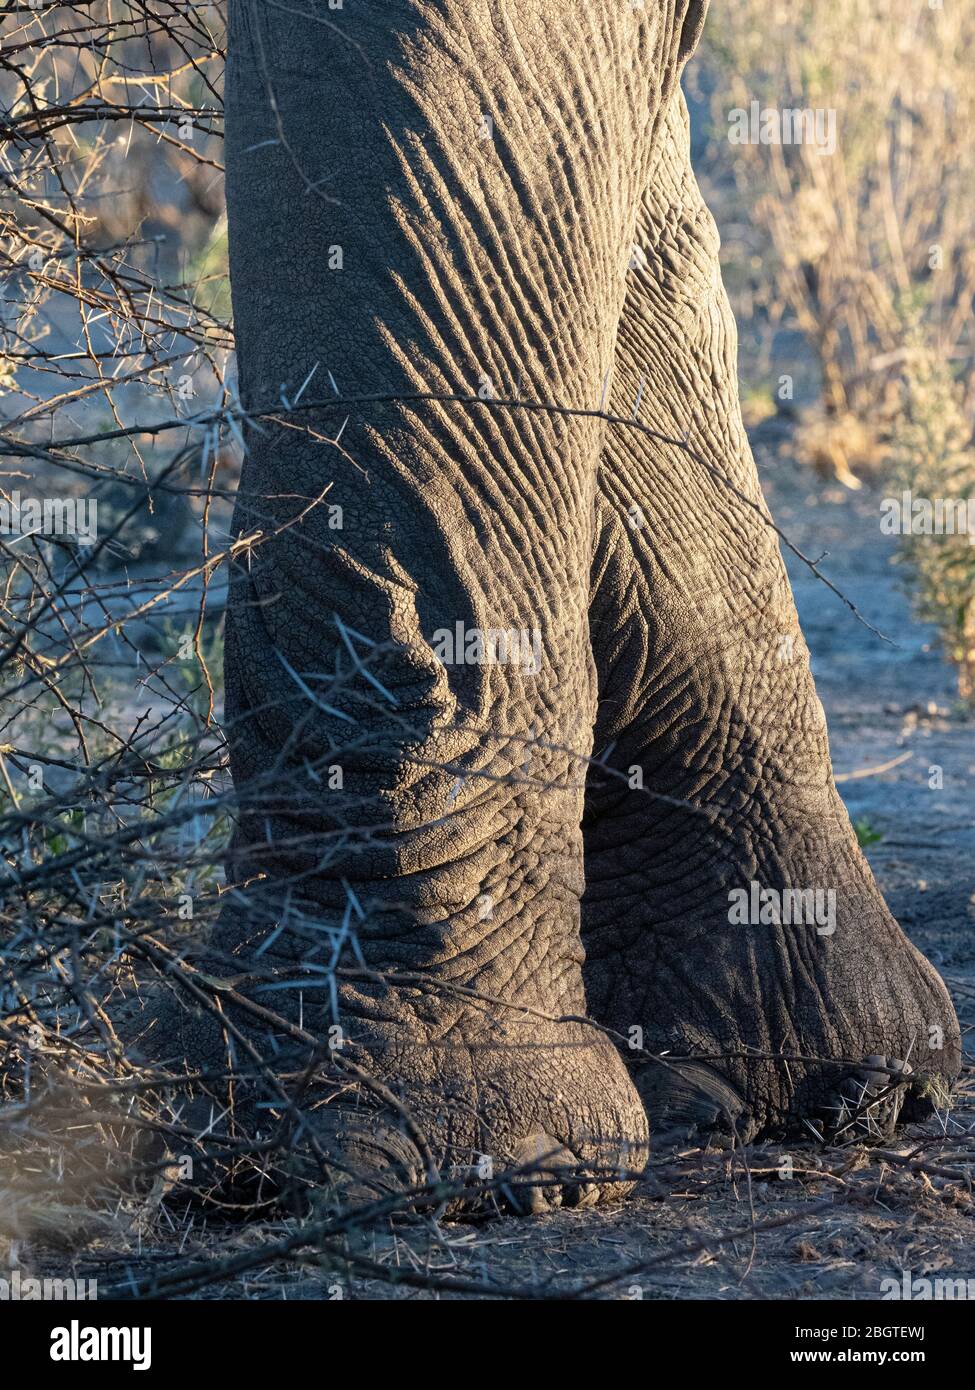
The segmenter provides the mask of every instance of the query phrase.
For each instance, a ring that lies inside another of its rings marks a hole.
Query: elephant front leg
[[[529,0],[510,13],[492,3],[391,5],[365,0],[336,11],[233,3],[227,90],[228,227],[242,400],[252,417],[235,518],[237,536],[262,538],[240,553],[232,581],[226,639],[227,726],[240,813],[226,907],[212,937],[208,976],[221,978],[223,1021],[181,1017],[156,1033],[196,1070],[236,1068],[237,1123],[312,1148],[310,1181],[319,1162],[395,1172],[545,1172],[528,1205],[618,1193],[643,1162],[645,1112],[612,1042],[586,1022],[579,934],[584,764],[590,750],[596,697],[587,614],[595,476],[604,429],[598,420],[497,406],[496,396],[592,408],[611,363],[639,190],[646,179],[659,90],[673,82],[684,5],[597,6]]]
[[[743,1137],[795,1127],[837,1137],[886,1133],[905,1098],[904,1065],[916,1075],[907,1113],[918,1114],[918,1096],[944,1096],[959,1067],[959,1027],[942,981],[902,933],[883,902],[833,783],[825,724],[775,534],[770,525],[738,410],[734,326],[720,282],[717,235],[690,170],[685,109],[678,99],[642,211],[616,356],[613,412],[628,419],[640,398],[639,420],[689,447],[671,446],[621,425],[607,439],[599,475],[601,527],[594,555],[591,623],[600,682],[595,756],[608,749],[609,774],[592,769],[585,822],[587,888],[582,911],[592,1015],[652,1052],[700,1058],[683,1066],[634,1065],[653,1131],[732,1127]]]

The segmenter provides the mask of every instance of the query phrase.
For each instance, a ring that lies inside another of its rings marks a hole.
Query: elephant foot
[[[649,1153],[645,1132],[634,1122],[632,1137],[594,1143],[583,1126],[572,1134],[573,1148],[543,1128],[496,1145],[497,1154],[435,1143],[385,1111],[326,1104],[303,1116],[297,1131],[267,1154],[261,1133],[238,1110],[236,1142],[246,1155],[229,1164],[209,1140],[226,1136],[200,1132],[192,1162],[152,1135],[140,1155],[142,1163],[166,1173],[165,1191],[215,1209],[264,1211],[279,1207],[298,1212],[345,1214],[379,1204],[387,1214],[462,1213],[503,1210],[515,1215],[538,1215],[564,1207],[587,1207],[624,1196],[644,1171]],[[203,1109],[194,1102],[188,1113],[201,1122]]]
[[[518,1214],[540,1215],[564,1206],[587,1207],[594,1205],[612,1192],[607,1186],[583,1177],[585,1166],[578,1157],[544,1131],[537,1131],[514,1144],[515,1171],[504,1187],[508,1208]]]
[[[222,1018],[238,1030],[236,1071],[218,1021],[167,996],[159,1001],[160,1016],[150,1033],[199,1073],[224,1078],[206,1094],[175,1077],[159,1097],[167,1117],[177,1117],[184,1154],[170,1141],[165,1162],[179,1195],[241,1212],[249,1206],[336,1212],[383,1204],[382,1212],[482,1212],[502,1210],[531,1215],[563,1206],[586,1206],[625,1195],[642,1173],[648,1158],[647,1122],[641,1101],[614,1046],[600,1033],[580,1022],[532,1022],[464,1013],[444,1037],[416,1040],[425,1031],[415,1017],[381,1025],[347,1023],[347,1041],[338,1051],[295,1047],[283,1032],[274,1038],[249,1031],[245,1009],[230,1004]],[[261,1043],[263,1057],[275,1057],[259,1081],[240,1079],[240,1037]],[[385,1006],[400,1013],[401,1001],[387,996]]]
[[[589,1206],[625,1196],[646,1167],[649,1152],[646,1122],[640,1101],[614,1050],[603,1038],[568,1038],[562,1048],[539,1039],[527,1046],[520,1036],[501,1046],[492,1043],[464,1050],[468,1068],[465,1075],[440,1072],[438,1079],[417,1080],[418,1070],[432,1059],[411,1051],[398,1054],[395,1077],[384,1057],[374,1058],[374,1076],[382,1076],[381,1086],[397,1093],[400,1116],[364,1105],[348,1113],[338,1127],[321,1122],[328,1109],[312,1111],[311,1130],[328,1156],[331,1193],[338,1206],[358,1206],[398,1192],[402,1209],[458,1214],[504,1211],[517,1215],[536,1215],[563,1207]],[[305,1193],[317,1203],[323,1176],[303,1157]]]
[[[873,1054],[865,1058],[861,1066],[846,1073],[841,1079],[828,1103],[824,1105],[820,1116],[805,1120],[806,1128],[816,1137],[835,1146],[883,1142],[891,1137],[896,1127],[911,1085],[908,1079],[912,1073],[910,1063],[900,1059]]]
[[[384,1210],[402,1215],[445,1214],[457,1215],[498,1209],[517,1216],[538,1216],[566,1207],[589,1207],[617,1196],[617,1184],[601,1181],[584,1158],[541,1129],[514,1141],[499,1173],[483,1155],[475,1164],[448,1164],[442,1172],[402,1129],[377,1116],[366,1121],[362,1111],[336,1111],[324,1118],[319,1114],[312,1123],[316,1156],[299,1147],[278,1169],[279,1200],[294,1210],[343,1216],[380,1204]],[[641,1169],[646,1159],[645,1148],[641,1152]],[[618,1177],[634,1170],[621,1170]]]
[[[933,967],[907,940],[886,909],[862,862],[853,860],[829,935],[806,923],[738,923],[712,915],[710,920],[667,925],[667,931],[627,929],[630,948],[621,961],[607,950],[611,932],[590,934],[587,984],[594,1016],[626,1039],[638,1027],[644,1050],[665,1060],[684,1058],[673,1073],[656,1063],[639,1063],[634,1072],[658,1145],[670,1128],[681,1138],[691,1133],[737,1136],[738,1140],[800,1138],[831,1144],[884,1142],[898,1124],[918,1122],[946,1103],[961,1066],[961,1035],[950,997]],[[653,902],[652,892],[644,892],[642,903]],[[822,873],[804,880],[823,882]]]
[[[934,1112],[934,1103],[929,1087],[914,1080],[911,1064],[900,1059],[872,1053],[857,1067],[845,1071],[826,1094],[808,1108],[800,1107],[781,1125],[782,1132],[836,1146],[882,1143],[890,1140],[899,1122],[920,1122]],[[659,1153],[692,1141],[720,1147],[774,1134],[777,1126],[760,1121],[742,1093],[726,1078],[705,1063],[685,1062],[669,1064],[640,1087],[653,1123],[654,1150]]]
[[[411,1210],[431,1209],[437,1199],[427,1189],[435,1188],[440,1176],[430,1155],[391,1117],[330,1105],[314,1112],[303,1123],[307,1133],[295,1136],[294,1146],[277,1160],[274,1177],[279,1197],[294,1210],[343,1214],[381,1203]]]
[[[648,1062],[640,1075],[640,1087],[650,1120],[655,1154],[703,1139],[710,1144],[722,1145],[736,1141],[747,1142],[753,1137],[754,1129],[745,1098],[729,1079],[703,1062],[669,1062],[664,1058]]]
[[[386,1118],[356,1110],[346,1112],[316,1113],[309,1130],[315,1145],[299,1144],[276,1168],[280,1201],[295,1210],[346,1214],[380,1203],[399,1214],[467,1214],[502,1210],[512,1215],[536,1216],[566,1207],[587,1207],[616,1198],[629,1188],[645,1167],[648,1147],[642,1142],[633,1144],[633,1157],[621,1148],[613,1171],[597,1165],[585,1150],[574,1151],[542,1128],[509,1143],[497,1162],[492,1155],[476,1154],[473,1162],[437,1161],[437,1156]]]

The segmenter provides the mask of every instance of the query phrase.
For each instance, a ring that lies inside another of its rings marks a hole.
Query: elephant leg
[[[489,0],[453,5],[358,0],[344,10],[232,0],[227,95],[228,218],[241,399],[252,418],[233,526],[239,545],[229,599],[225,660],[231,765],[240,808],[227,907],[213,932],[207,977],[220,976],[222,1018],[195,1007],[155,1030],[172,1053],[199,1068],[263,1069],[260,1080],[235,1085],[236,1120],[279,1134],[299,1087],[302,1137],[312,1130],[327,1164],[363,1165],[381,1188],[398,1173],[522,1171],[541,1176],[528,1207],[624,1191],[624,1175],[643,1166],[645,1111],[612,1042],[586,1022],[579,926],[585,762],[591,748],[596,692],[588,626],[595,478],[605,428],[600,421],[494,404],[495,396],[592,408],[611,364],[639,195],[647,176],[662,95],[672,88],[682,52],[686,0],[632,7],[526,0],[510,13]]]
[[[717,234],[690,169],[686,107],[678,96],[643,200],[616,357],[612,410],[627,419],[642,388],[640,420],[687,449],[617,426],[607,438],[599,471],[599,528],[593,563],[591,627],[600,688],[595,747],[612,771],[590,771],[584,826],[586,877],[582,924],[591,1015],[654,1052],[701,1059],[681,1066],[634,1062],[653,1131],[732,1127],[743,1137],[809,1128],[825,1137],[887,1132],[907,1095],[905,1115],[919,1115],[926,1096],[945,1095],[959,1068],[959,1028],[946,991],[934,969],[905,938],[880,895],[833,783],[825,724],[775,532],[771,529],[737,402],[735,329],[719,274]]]

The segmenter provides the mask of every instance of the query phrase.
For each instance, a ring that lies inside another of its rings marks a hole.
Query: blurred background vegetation
[[[701,54],[688,72],[697,168],[722,235],[724,271],[739,321],[743,411],[750,426],[778,412],[794,419],[791,447],[800,460],[853,488],[868,480],[895,495],[906,489],[925,499],[975,497],[973,310],[975,287],[975,85],[971,80],[971,56],[975,49],[975,7],[959,0],[713,0]],[[956,535],[906,537],[904,558],[920,614],[935,624],[968,702],[975,693],[975,537]],[[728,115],[755,102],[765,107],[835,111],[836,151],[822,154],[815,144],[732,143]]]

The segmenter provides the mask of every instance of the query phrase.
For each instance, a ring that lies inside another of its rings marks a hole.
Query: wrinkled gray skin
[[[244,805],[234,872],[265,876],[246,907],[225,911],[213,937],[214,961],[237,962],[239,992],[291,1020],[291,1032],[230,1008],[238,1033],[300,1073],[337,1010],[345,1041],[331,1064],[320,1055],[304,1098],[330,1099],[330,1081],[350,1064],[382,1082],[415,1123],[379,1096],[355,1114],[343,1099],[315,1111],[320,1156],[414,1176],[491,1157],[496,1171],[556,1152],[537,1166],[565,1178],[530,1195],[530,1208],[621,1192],[615,1173],[642,1167],[648,1132],[734,1127],[741,1139],[813,1126],[829,1137],[843,1101],[885,1088],[900,1062],[950,1083],[959,1067],[958,1026],[943,984],[886,911],[833,784],[823,714],[737,406],[735,331],[718,270],[718,237],[690,169],[686,110],[676,83],[704,22],[700,0],[647,0],[644,8],[579,0],[357,1],[339,12],[308,0],[282,5],[233,0],[227,107],[229,229],[242,400],[253,412],[292,400],[314,367],[306,402],[341,396],[475,394],[486,377],[497,396],[594,411],[610,376],[605,408],[628,419],[643,382],[639,419],[667,437],[688,435],[693,453],[599,418],[458,402],[361,403],[297,414],[250,431],[234,527],[241,536],[292,521],[331,483],[327,499],[236,567],[228,619],[225,675],[234,779]],[[729,923],[729,889],[751,883],[836,890],[836,929]],[[464,627],[541,630],[541,669],[439,663],[434,633]],[[168,1055],[215,1065],[227,1044],[201,1017],[165,1024]],[[320,983],[336,929],[349,914],[361,955],[343,945],[337,1002]],[[722,1058],[680,1069],[640,1060],[638,1027],[645,1051]],[[898,1087],[874,1110],[875,1132],[888,1130],[909,1087]],[[380,646],[349,639],[379,685],[356,672],[337,621]],[[304,980],[299,1040],[297,989],[256,990],[255,970],[273,984]],[[624,1036],[622,1048],[583,1021],[586,1016]],[[326,787],[326,767],[342,766],[344,789]],[[581,1163],[588,1182],[558,1171]]]

